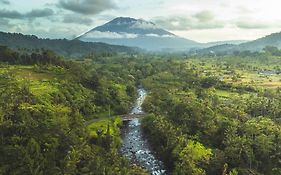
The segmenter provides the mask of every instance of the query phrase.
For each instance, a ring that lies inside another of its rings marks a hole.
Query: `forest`
[[[100,56],[113,55],[117,53],[137,53],[141,50],[137,48],[128,47],[124,46],[111,45],[104,43],[99,43],[83,42],[79,40],[55,39],[44,38],[39,38],[34,35],[24,35],[20,33],[6,33],[0,31],[0,45],[4,45],[17,50],[21,53],[29,53],[36,52],[43,48],[52,51],[61,56],[63,56],[67,59],[72,58],[79,58],[90,55],[91,57],[96,56],[96,57]]]
[[[0,53],[0,174],[28,175],[63,174],[126,175],[149,174],[145,169],[131,162],[120,154],[122,120],[120,116],[129,112],[137,95],[137,87],[141,85],[149,93],[143,104],[146,115],[141,122],[142,129],[156,154],[164,163],[169,174],[180,175],[281,175],[281,76],[281,56],[281,51],[273,47],[266,47],[262,53],[241,52],[228,55],[203,55],[131,53],[123,54],[113,53],[97,56],[90,55],[84,58],[74,59],[67,59],[49,50],[39,49],[33,52],[26,52],[16,51],[1,45]]]

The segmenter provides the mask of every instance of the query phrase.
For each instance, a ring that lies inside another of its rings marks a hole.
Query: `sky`
[[[139,1],[135,0],[40,0],[0,0],[0,31],[9,32],[13,32],[36,35],[43,38],[64,38],[71,39],[95,27],[103,24],[117,17],[128,17],[139,18],[153,22],[157,25],[179,36],[201,42],[223,41],[230,40],[252,40],[277,32],[281,32],[281,13],[280,8],[281,4],[281,0],[143,0]]]

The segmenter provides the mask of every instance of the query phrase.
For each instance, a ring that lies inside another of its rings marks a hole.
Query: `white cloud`
[[[226,22],[224,21],[218,20],[214,18],[211,14],[211,13],[203,11],[190,16],[179,15],[175,16],[166,16],[156,17],[152,20],[162,27],[166,29],[174,31],[179,30],[185,31],[190,30],[198,30],[209,29],[224,28],[226,24]]]
[[[275,21],[275,22],[267,20],[268,21],[254,19],[246,18],[245,17],[243,18],[238,19],[235,23],[236,26],[243,29],[268,29],[276,27],[276,28],[281,27],[281,22],[280,24],[281,19],[280,21]]]
[[[154,34],[150,33],[152,34],[147,34],[144,36],[153,37],[160,37],[160,35]]]
[[[125,38],[129,39],[130,38],[135,38],[139,36],[137,34],[125,33],[108,32],[93,31],[88,33],[83,37],[88,38],[93,38],[97,39],[101,38],[110,39],[121,39]]]
[[[88,15],[94,15],[102,12],[108,10],[116,8],[116,7],[115,3],[111,0],[59,0],[58,7],[60,7],[64,9],[69,10],[73,12]]]
[[[162,35],[162,37],[166,38],[173,37],[177,37],[173,35]]]
[[[152,37],[156,37],[169,38],[176,37],[173,35],[162,35],[154,34],[150,33],[152,34],[147,34],[144,36]]]

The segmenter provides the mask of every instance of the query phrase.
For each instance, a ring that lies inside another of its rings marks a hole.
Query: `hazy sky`
[[[47,0],[0,0],[0,31],[13,32],[20,32],[26,34],[34,34],[41,37],[60,38],[66,38],[70,39],[110,20],[116,17],[125,16],[144,19],[151,21],[164,28],[180,36],[201,42],[224,40],[252,40],[274,32],[281,32],[281,0],[139,0]]]

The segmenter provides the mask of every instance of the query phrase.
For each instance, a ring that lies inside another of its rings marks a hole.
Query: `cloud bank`
[[[58,6],[64,9],[69,10],[73,12],[88,15],[94,15],[106,10],[108,10],[116,8],[116,7],[115,3],[111,0],[59,0]]]
[[[281,27],[281,24],[279,23],[276,24],[276,23],[265,21],[258,21],[254,19],[240,19],[236,21],[235,24],[238,28],[245,29],[265,29],[270,28],[275,26],[277,27]]]
[[[153,20],[155,23],[164,28],[170,30],[176,30],[180,31],[189,30],[194,30],[199,29],[197,30],[205,29],[209,29],[222,28],[225,26],[225,22],[220,20],[215,19],[215,18],[212,12],[208,11],[202,11],[188,16],[184,15],[172,16],[167,16],[155,17]]]
[[[78,15],[69,14],[65,15],[64,14],[63,21],[61,22],[68,23],[80,24],[85,25],[91,25],[93,22],[94,21],[90,18],[89,18],[82,16]]]
[[[7,0],[0,0],[0,4],[9,5],[10,5],[10,2]]]
[[[108,39],[126,39],[124,38],[128,39],[137,38],[138,36],[137,34],[125,33],[108,32],[93,31],[85,35],[86,38],[101,39],[101,38]]]
[[[34,9],[26,13],[21,13],[17,11],[13,10],[9,10],[3,9],[0,10],[0,18],[4,18],[17,19],[32,18],[36,18],[52,16],[54,13],[55,12],[51,9],[49,8],[45,8],[43,9]]]

